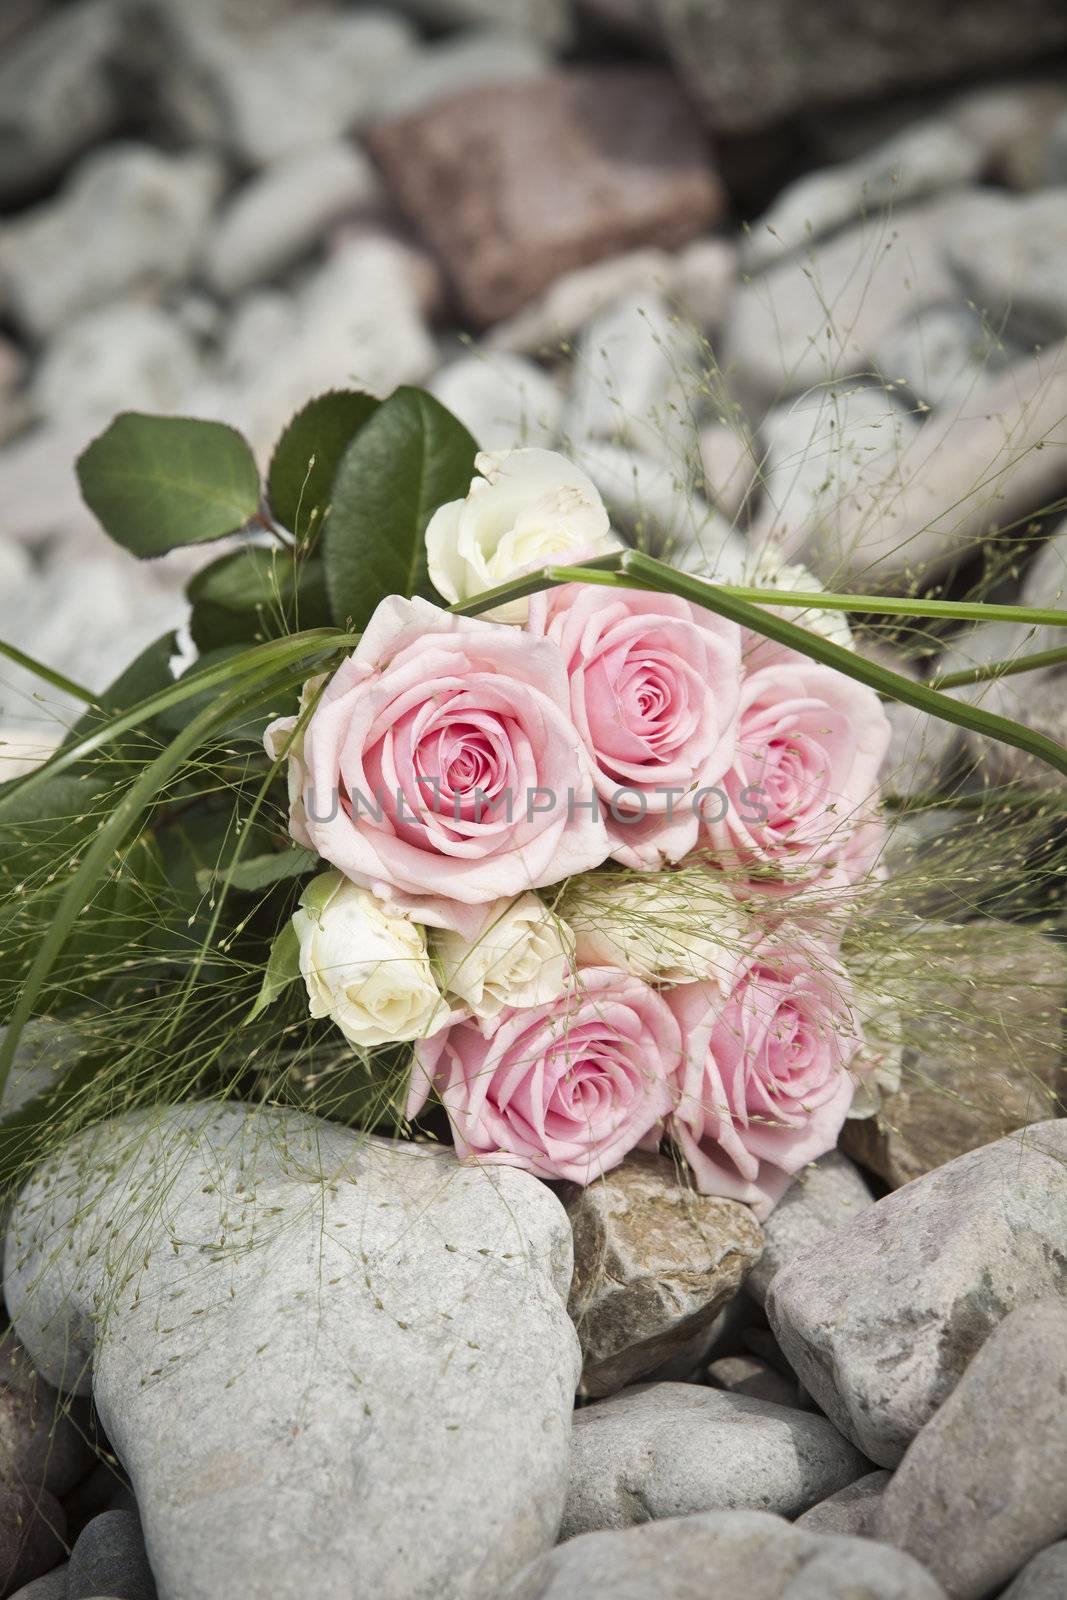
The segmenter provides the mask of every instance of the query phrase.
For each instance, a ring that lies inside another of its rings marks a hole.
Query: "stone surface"
[[[89,1130],[23,1190],[8,1230],[5,1295],[16,1328],[45,1376],[84,1388],[90,1371],[100,1419],[135,1488],[161,1600],[216,1600],[220,1593],[267,1592],[281,1600],[347,1592],[355,1570],[367,1592],[398,1599],[495,1593],[511,1572],[552,1544],[564,1495],[571,1405],[579,1368],[578,1345],[564,1303],[571,1272],[570,1230],[561,1206],[544,1184],[511,1169],[465,1169],[445,1150],[381,1141],[293,1113],[196,1104],[138,1115]],[[412,1513],[411,1484],[419,1484],[419,1514]]]
[[[767,1311],[780,1343],[804,1385],[828,1416],[880,1466],[896,1467],[912,1439],[946,1399],[989,1334],[1014,1307],[1065,1291],[1067,1274],[1063,1240],[1067,1219],[1067,1119],[1040,1124],[964,1155],[881,1200],[781,1270],[768,1294]]]
[[[1029,1559],[1067,1532],[1067,1432],[1063,1402],[1067,1391],[1067,1301],[1057,1298],[1021,1307],[1005,1318],[974,1358],[953,1393],[912,1443],[880,1503],[878,1537],[914,1555],[941,1581],[953,1600],[980,1600],[994,1593]]]
[[[54,336],[35,372],[28,399],[36,416],[59,424],[69,419],[98,419],[102,427],[119,411],[177,412],[186,407],[200,377],[200,360],[194,341],[175,316],[151,305],[121,302],[84,313],[72,319]]]
[[[867,1474],[802,1514],[795,1524],[813,1533],[876,1538],[877,1516],[882,1497],[892,1475],[884,1469]]]
[[[63,1558],[66,1523],[61,1505],[48,1491],[0,1486],[0,1592],[7,1594],[50,1570]]]
[[[996,329],[1006,325],[1023,344],[1061,339],[1067,334],[1067,276],[1063,271],[1064,254],[1067,249],[1067,185],[1017,197],[1004,197],[1000,213],[987,219],[980,228],[971,223],[949,233],[948,258],[965,291]]]
[[[559,386],[539,367],[517,355],[501,352],[472,352],[441,369],[426,385],[433,394],[459,418],[484,449],[497,450],[522,445],[552,448],[558,440],[565,400]]]
[[[746,1509],[771,1511],[791,1518],[865,1473],[868,1464],[824,1417],[692,1384],[647,1384],[576,1411],[572,1436],[570,1484],[560,1537],[703,1511]]]
[[[1067,520],[1057,524],[1046,541],[1040,545],[1032,562],[1025,572],[1020,592],[1020,603],[1027,606],[1064,609],[1067,590]]]
[[[378,197],[378,182],[367,158],[352,145],[337,141],[299,151],[265,170],[237,193],[216,221],[206,245],[205,268],[208,281],[221,294],[229,297],[274,277],[320,243],[328,228],[352,209],[370,204]]]
[[[698,444],[706,497],[712,505],[731,521],[740,515],[750,496],[757,487],[762,465],[762,446],[739,419],[731,426],[724,422],[713,422],[700,429]]]
[[[116,1600],[156,1600],[157,1590],[145,1547],[144,1538],[136,1512],[127,1510],[113,1510],[102,1513],[87,1524],[75,1543],[70,1558],[67,1576],[67,1600],[89,1600],[102,1595],[114,1596]]]
[[[0,57],[0,202],[16,202],[55,178],[83,149],[115,129],[121,112],[112,71],[121,36],[121,0],[92,0],[59,10],[5,42]]]
[[[1025,353],[1016,343],[1007,342],[968,305],[948,303],[924,310],[888,332],[874,351],[876,370],[887,383],[904,384],[914,404],[936,409],[964,408],[985,379]]]
[[[583,1346],[582,1393],[593,1396],[608,1395],[678,1354],[736,1294],[761,1249],[761,1229],[747,1208],[731,1201],[701,1196],[680,1181],[674,1163],[661,1155],[636,1153],[588,1188],[570,1190],[565,1203],[574,1232],[575,1262],[569,1307]]]
[[[84,1430],[85,1418],[74,1419],[55,1390],[36,1374],[23,1348],[9,1328],[0,1340],[0,1485],[34,1494],[43,1488],[61,1498],[85,1476],[95,1457]],[[4,1104],[9,1105],[8,1085],[5,1085]],[[10,1103],[17,1103],[17,1090]],[[16,1065],[23,1065],[16,1054]]]
[[[1063,1029],[1067,992],[1067,954],[1061,944],[1032,928],[981,919],[956,928],[928,923],[922,934],[926,969],[922,1006],[906,1018],[903,1029],[904,1049],[900,1087],[884,1097],[876,1117],[845,1124],[842,1147],[895,1188],[1028,1124],[1062,1114],[1062,1097],[1067,1090]]]
[[[575,350],[573,382],[564,427],[573,440],[599,438],[633,446],[653,458],[670,458],[691,446],[694,431],[691,398],[700,381],[702,354],[697,337],[674,316],[659,296],[641,295],[622,299],[595,317],[582,333]]]
[[[745,542],[727,521],[691,490],[686,461],[666,462],[609,442],[585,441],[571,452],[596,485],[612,516],[612,521],[634,545],[658,556],[668,555],[675,565],[701,576],[717,575],[738,582],[746,566]]]
[[[669,76],[654,69],[622,68],[558,72],[533,82],[472,91],[414,116],[383,122],[370,131],[370,145],[398,202],[437,252],[454,282],[464,315],[481,325],[512,315],[562,273],[639,245],[678,246],[718,219],[724,208],[723,192],[697,128]],[[639,119],[630,114],[635,101],[642,105]]]
[[[1028,1562],[1016,1578],[1003,1593],[1002,1600],[1060,1600],[1067,1591],[1067,1539],[1052,1545]]]
[[[900,133],[846,163],[802,176],[782,190],[752,228],[749,238],[742,244],[742,260],[749,270],[771,264],[862,216],[869,216],[976,179],[984,164],[984,150],[945,117],[912,123]]]
[[[275,0],[222,5],[215,0],[129,0],[127,50],[155,88],[155,112],[183,142],[214,144],[250,167],[267,165],[295,152],[346,135],[377,114],[385,87],[416,59],[414,31],[403,17],[385,7],[351,10],[327,4],[303,3],[295,8]]]
[[[396,75],[386,86],[378,108],[382,116],[409,115],[466,90],[527,80],[541,76],[549,67],[549,59],[542,45],[529,35],[497,27],[475,27],[431,44],[416,55],[403,74]]]
[[[45,1575],[30,1582],[11,1596],[11,1600],[68,1600],[67,1583],[68,1564],[64,1562],[59,1566],[54,1568]]]
[[[953,0],[901,5],[892,0],[874,0],[859,11],[846,0],[832,0],[814,7],[797,0],[772,0],[757,7],[706,4],[706,0],[660,0],[659,16],[677,68],[698,99],[712,128],[737,134],[770,127],[793,113],[943,83],[1043,57],[1067,43],[1067,18],[1055,0],[1021,0],[1007,28],[1000,0],[973,0],[962,13]]]
[[[536,298],[516,314],[499,322],[487,333],[486,341],[490,348],[556,356],[590,320],[619,300],[631,296],[658,295],[673,285],[676,257],[662,250],[649,247],[625,252],[561,274]]]
[[[797,1384],[768,1363],[753,1356],[723,1356],[707,1364],[705,1375],[711,1386],[754,1399],[788,1407],[798,1407],[800,1398]]]
[[[5,297],[18,324],[34,337],[50,336],[76,313],[92,309],[124,294],[157,291],[186,277],[222,184],[222,173],[213,158],[199,153],[169,156],[147,145],[115,144],[86,157],[71,174],[61,194],[0,226],[0,304]]]
[[[697,239],[677,252],[673,258],[669,299],[680,315],[698,329],[708,333],[717,330],[725,319],[736,283],[738,272],[738,251],[734,240],[715,237]]]
[[[400,8],[436,27],[454,28],[485,23],[492,23],[541,40],[548,45],[558,46],[568,42],[571,26],[571,0],[400,0]]]
[[[802,1171],[775,1208],[764,1225],[764,1252],[746,1279],[746,1291],[762,1305],[774,1276],[794,1258],[817,1246],[819,1241],[873,1204],[873,1197],[864,1179],[849,1160],[838,1151],[830,1151]]]
[[[943,1600],[944,1590],[908,1556],[866,1540],[816,1536],[763,1512],[731,1510],[643,1523],[622,1531],[590,1533],[562,1544],[514,1579],[500,1600],[637,1600],[708,1600],[708,1595],[740,1593],[748,1600]]]

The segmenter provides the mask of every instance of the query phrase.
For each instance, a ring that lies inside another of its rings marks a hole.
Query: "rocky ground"
[[[918,6],[713,8],[688,0],[422,0],[381,8],[259,0],[13,0],[0,17],[0,635],[95,689],[185,613],[186,555],[138,565],[110,548],[78,501],[72,459],[121,407],[218,416],[244,429],[262,460],[293,408],[328,386],[426,383],[488,447],[545,442],[571,451],[597,481],[621,529],[699,571],[739,573],[772,541],[842,588],[897,587],[959,569],[954,594],[979,581],[968,553],[984,540],[989,597],[1061,605],[1067,529],[1052,510],[1067,490],[1067,74],[1067,21],[1055,4]],[[729,1589],[758,1600],[1051,1600],[1067,1592],[1067,1136],[1061,1020],[1067,982],[1062,946],[1035,930],[971,918],[959,989],[912,1041],[901,1086],[796,1184],[762,1229],[741,1204],[693,1196],[664,1159],[636,1156],[591,1191],[552,1190],[519,1172],[460,1172],[445,1151],[396,1147],[283,1111],[192,1107],[90,1133],[23,1191],[7,1222],[5,1293],[10,1320],[0,1371],[0,1587],[27,1600],[222,1600],[222,1596],[690,1600]],[[1034,788],[1050,779],[1023,757],[895,707],[891,787],[916,793],[980,756],[986,779]],[[5,666],[0,701],[5,774],[54,742],[71,707]],[[960,670],[1054,642],[1016,624],[985,623],[917,652],[896,640],[891,661],[913,674]],[[961,691],[1064,739],[1064,676],[1051,670]],[[32,1034],[19,1071],[29,1079],[59,1046],[46,1029]],[[893,860],[929,845],[913,830]],[[973,997],[998,995],[994,1024]]]

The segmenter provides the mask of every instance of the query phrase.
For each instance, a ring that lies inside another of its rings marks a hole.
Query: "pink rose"
[[[568,669],[571,715],[594,762],[597,791],[608,810],[607,821],[614,859],[639,870],[679,859],[694,847],[699,833],[699,790],[719,782],[733,758],[740,679],[740,628],[678,597],[634,591],[612,591],[575,583],[531,598],[528,629],[557,643]]]
[[[716,981],[684,985],[668,991],[667,1002],[681,1027],[683,1047],[679,1103],[670,1128],[693,1171],[699,1191],[745,1201],[762,1221],[801,1168],[834,1146],[856,1088],[848,1068],[862,1042],[847,975],[828,951],[814,943],[764,942],[739,961],[726,997]]]
[[[717,806],[715,796],[704,806],[704,839],[720,865],[730,873],[740,869],[752,886],[772,893],[789,894],[821,880],[853,881],[864,854],[854,847],[855,834],[869,823],[878,791],[878,774],[891,737],[888,719],[874,691],[841,673],[792,653],[748,673],[743,680],[736,752],[731,769],[721,783],[728,800]]]
[[[594,793],[589,760],[570,718],[564,665],[555,645],[510,627],[451,615],[423,601],[390,597],[379,605],[357,649],[332,676],[306,726],[301,749],[290,755],[299,765],[303,808],[290,817],[295,834],[353,881],[427,921],[462,927],[462,908],[513,895],[602,864],[610,847]],[[294,719],[284,719],[267,730],[267,749],[278,750],[280,732],[291,731]]]
[[[506,1012],[488,1038],[475,1021],[464,1021],[418,1045],[407,1115],[416,1116],[434,1084],[448,1113],[460,1157],[519,1166],[546,1179],[565,1179],[584,1185],[598,1178],[656,1130],[673,1105],[672,1083],[681,1062],[679,1028],[662,995],[641,980],[610,967],[594,967],[579,971],[564,995],[552,1003],[527,1010]]]

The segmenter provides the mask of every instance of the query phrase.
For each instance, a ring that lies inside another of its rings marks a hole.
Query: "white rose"
[[[315,878],[306,888],[293,921],[299,944],[299,962],[313,1017],[330,1017],[353,1046],[369,1047],[426,1037],[448,1021],[448,1011],[434,977],[423,930],[412,922],[389,913],[373,894],[332,870]]]
[[[606,553],[620,546],[610,529],[608,514],[592,481],[562,455],[542,449],[523,448],[493,453],[480,452],[475,463],[478,472],[465,499],[451,502],[437,509],[426,530],[426,545],[429,575],[438,593],[451,603],[465,601],[526,571],[556,561]],[[493,610],[493,620],[524,623],[528,605],[524,599]]]
[[[532,892],[513,901],[499,900],[486,906],[482,924],[472,937],[445,930],[433,932],[433,945],[447,990],[482,1020],[495,1019],[505,1007],[526,1008],[551,1002],[563,992],[573,961],[573,936],[565,925]]]
[[[716,977],[726,984],[743,944],[743,929],[735,898],[709,878],[704,868],[670,873],[618,874],[597,872],[574,879],[558,908],[574,932],[579,964],[619,966],[647,982],[685,983]]]

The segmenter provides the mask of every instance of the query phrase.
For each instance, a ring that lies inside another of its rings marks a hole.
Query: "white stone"
[[[87,156],[73,172],[61,193],[0,227],[0,302],[5,295],[13,316],[27,332],[37,337],[51,336],[74,315],[130,293],[157,291],[185,279],[222,186],[222,171],[211,157],[201,154],[170,156],[145,145],[115,144]]]
[[[695,429],[690,400],[699,385],[701,350],[694,336],[658,296],[642,295],[622,299],[596,316],[585,329],[576,347],[572,388],[565,421],[567,436],[576,441],[595,438],[633,445],[651,457],[670,459],[690,446]]]
[[[572,1437],[570,1485],[560,1537],[604,1529],[628,1527],[635,1522],[716,1510],[753,1509],[794,1516],[863,1475],[868,1468],[861,1455],[821,1416],[694,1384],[641,1384],[576,1412]]]
[[[1024,353],[1019,345],[1005,342],[972,308],[957,303],[929,308],[895,328],[882,339],[874,353],[876,369],[887,384],[905,384],[910,395],[923,407],[945,410],[965,408],[988,374],[995,373]]]
[[[985,163],[981,147],[942,117],[917,122],[849,162],[805,175],[785,187],[755,224],[742,248],[742,262],[748,271],[772,264],[862,215],[868,217],[976,179]]]
[[[955,226],[947,234],[949,260],[966,294],[988,315],[995,329],[1006,324],[1022,343],[1043,342],[1067,337],[1067,272],[1063,269],[1067,247],[1067,185],[1022,196],[1002,198],[998,213]]]
[[[547,353],[555,355],[594,317],[620,299],[631,296],[653,295],[667,290],[673,281],[673,258],[661,250],[648,248],[629,252],[565,274],[556,279],[543,295],[510,319],[496,325],[487,336],[490,347],[534,354]]]
[[[429,380],[427,387],[463,423],[484,450],[510,449],[518,445],[552,447],[558,440],[565,400],[557,384],[540,368],[522,357],[502,352],[473,352],[450,363]]]
[[[775,1275],[796,1256],[817,1245],[821,1239],[874,1203],[874,1197],[858,1170],[845,1156],[835,1150],[823,1156],[803,1170],[779,1202],[764,1225],[764,1251],[746,1279],[746,1290],[762,1305]]]
[[[205,268],[209,282],[221,295],[232,296],[276,276],[320,243],[329,227],[351,210],[374,203],[380,188],[368,158],[352,145],[337,141],[302,150],[272,165],[240,189],[216,221],[206,245]]]
[[[986,1337],[1014,1307],[1059,1294],[1067,1288],[1067,1262],[1061,1249],[1067,1221],[1067,1119],[1037,1124],[949,1162],[882,1199],[784,1267],[773,1279],[766,1310],[782,1349],[808,1391],[829,1416],[876,1464],[895,1468],[913,1438],[947,1398]]]
[[[674,255],[670,280],[670,297],[680,314],[701,331],[710,332],[717,330],[725,319],[737,279],[738,253],[734,241],[720,238],[697,239]]]
[[[616,525],[638,547],[698,576],[740,582],[746,563],[745,543],[725,519],[690,489],[686,470],[610,443],[589,440],[570,452],[592,479],[602,495]]]
[[[551,65],[545,49],[531,35],[507,31],[499,27],[484,27],[449,36],[424,48],[403,72],[386,85],[379,101],[379,115],[386,116],[413,114],[448,96],[503,82],[518,82],[542,75]]]
[[[90,1129],[23,1189],[7,1232],[6,1293],[10,1313],[40,1370],[84,1389],[89,1379],[106,1434],[130,1475],[161,1600],[214,1600],[228,1592],[295,1600],[360,1591],[390,1600],[462,1600],[494,1593],[522,1565],[552,1546],[563,1501],[578,1343],[564,1306],[571,1269],[570,1229],[549,1188],[514,1168],[462,1168],[449,1150],[380,1140],[288,1111],[194,1104],[136,1115]]]
[[[119,303],[72,318],[50,343],[34,376],[29,396],[36,416],[52,421],[86,417],[108,422],[118,412],[131,409],[167,414],[183,410],[199,378],[200,364],[195,344],[175,317],[151,305]]]
[[[1019,596],[1020,604],[1032,607],[1064,609],[1064,598],[1067,593],[1067,521],[1062,521],[1054,528],[1047,541],[1040,548],[1025,574]],[[1067,634],[1063,641],[1067,644]]]
[[[733,427],[724,422],[712,422],[700,428],[698,442],[706,497],[731,522],[739,515],[757,485],[762,468],[762,445],[739,417]]]

